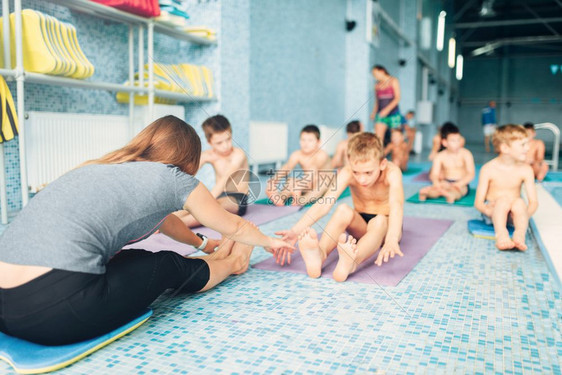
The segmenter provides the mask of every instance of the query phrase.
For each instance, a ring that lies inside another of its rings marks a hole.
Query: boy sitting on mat
[[[300,137],[300,149],[292,153],[287,161],[273,176],[267,183],[266,193],[270,201],[277,206],[282,206],[289,202],[293,205],[305,205],[316,200],[324,194],[330,184],[325,182],[335,178],[335,174],[331,166],[330,156],[325,151],[321,149],[320,132],[319,128],[315,125],[307,125],[301,130]],[[298,163],[302,168],[302,175],[298,176],[288,177]],[[280,181],[282,186],[278,187]]]
[[[346,125],[347,139],[340,141],[336,147],[336,151],[332,159],[332,167],[338,169],[346,165],[347,165],[347,145],[350,138],[355,134],[359,132],[363,131],[363,126],[361,122],[357,120],[353,120]]]
[[[247,158],[243,150],[232,145],[232,131],[231,126],[227,118],[219,114],[208,118],[203,122],[202,127],[206,138],[211,148],[202,152],[199,166],[199,170],[206,163],[211,164],[215,172],[215,185],[210,192],[217,200],[222,207],[229,212],[242,216],[246,213],[249,187],[247,179],[249,175]],[[190,214],[187,211],[183,210],[173,213],[177,216],[189,227],[195,227],[201,224]]]
[[[428,198],[432,198],[445,197],[448,203],[453,203],[468,194],[470,189],[468,185],[475,175],[475,168],[473,156],[470,151],[462,146],[463,142],[458,127],[451,122],[447,122],[441,128],[441,140],[444,149],[435,156],[430,173],[430,179],[433,185],[422,188],[419,193],[419,197],[420,201],[424,201]]]
[[[437,129],[437,134],[433,137],[432,142],[432,149],[428,157],[429,162],[430,161],[434,161],[433,160],[438,153],[439,152],[443,150],[444,148],[442,144],[441,131],[441,127]],[[465,147],[465,141],[464,136],[463,138],[461,134],[461,147]],[[442,125],[449,124],[451,123],[447,122]]]
[[[495,132],[492,139],[495,151],[500,155],[484,165],[480,172],[475,201],[475,206],[483,215],[484,220],[489,224],[493,224],[496,237],[496,245],[499,250],[517,249],[522,251],[526,250],[525,239],[529,219],[538,208],[537,194],[534,182],[534,175],[532,167],[526,163],[526,157],[529,149],[527,133],[522,126],[509,124],[499,127]],[[526,189],[528,204],[521,198],[521,188],[524,183]],[[507,227],[507,222],[512,222],[514,226],[514,232],[511,240]]]
[[[527,162],[532,166],[534,173],[536,179],[540,182],[542,182],[548,172],[549,167],[544,160],[545,156],[545,145],[543,141],[535,138],[536,134],[533,123],[525,123],[524,127],[527,133],[529,140],[529,150],[527,154]]]
[[[283,236],[284,241],[294,245],[298,238],[300,252],[306,265],[307,272],[310,277],[316,278],[321,275],[322,265],[330,253],[337,247],[339,260],[333,274],[334,280],[342,282],[357,269],[358,265],[373,255],[382,247],[375,262],[378,266],[397,255],[403,256],[399,244],[402,234],[404,197],[401,172],[398,166],[384,158],[381,140],[373,133],[366,132],[355,135],[349,140],[347,154],[349,163],[338,172],[336,183],[330,188],[321,201],[312,206],[290,230],[281,231],[276,233]],[[320,241],[311,226],[330,211],[339,196],[349,186],[354,207],[344,204],[339,204],[324,230]],[[278,263],[284,264],[287,253],[282,250],[276,253]],[[288,260],[289,264],[291,259],[289,254]],[[350,235],[346,236],[346,230]]]
[[[391,153],[391,158],[392,162],[398,166],[402,171],[406,171],[408,167],[409,153],[409,148],[408,144],[404,141],[404,136],[400,128],[391,129],[391,141],[386,147],[384,151],[385,156]]]

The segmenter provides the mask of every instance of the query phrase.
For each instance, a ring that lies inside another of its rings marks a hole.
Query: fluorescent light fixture
[[[462,55],[457,55],[456,62],[456,78],[457,80],[461,80],[463,77],[463,60],[464,60]]]
[[[450,68],[454,68],[455,66],[456,43],[455,38],[454,37],[449,39],[448,54],[448,65]]]
[[[446,13],[445,11],[441,11],[438,18],[437,37],[436,47],[438,51],[442,51],[444,46],[444,42],[445,22]]]

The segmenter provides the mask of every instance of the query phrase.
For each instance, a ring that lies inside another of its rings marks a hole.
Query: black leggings
[[[204,260],[185,258],[173,252],[165,251],[154,253],[143,250],[132,249],[119,252],[106,266],[106,273],[101,275],[60,270],[55,269],[18,287],[6,289],[0,288],[0,331],[9,335],[44,345],[64,345],[90,339],[114,330],[137,317],[160,295],[169,288],[179,289],[183,292],[195,292],[201,290],[208,282],[210,275],[209,267]]]

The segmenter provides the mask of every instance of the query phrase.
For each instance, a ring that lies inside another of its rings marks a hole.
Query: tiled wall
[[[53,16],[61,21],[71,23],[76,27],[78,40],[84,53],[96,69],[95,74],[89,80],[122,83],[128,79],[128,25],[116,23],[87,15],[42,0],[23,0],[22,9],[31,8]],[[87,90],[35,84],[25,84],[25,111],[42,111],[128,115],[128,105],[117,103],[114,93],[97,90]],[[168,36],[155,33],[154,61],[165,63],[190,63],[207,65],[214,72],[216,89],[220,94],[221,81],[220,66],[220,41],[218,46],[199,46],[177,40]],[[21,206],[21,192],[20,187],[18,138],[5,144],[6,165],[9,211],[18,210]],[[191,17],[190,21],[191,25],[205,25],[215,29],[220,33],[221,19],[220,2],[213,0],[202,2],[191,0],[189,13]],[[220,109],[219,101],[208,103],[196,103],[185,105],[186,113],[186,120],[200,132],[200,124],[209,115],[216,114]],[[15,82],[10,82],[9,86],[16,100]],[[138,48],[137,28],[135,28],[135,53]],[[209,180],[208,173],[202,173],[202,180]],[[135,69],[138,60],[135,54]],[[146,46],[144,56],[148,58]],[[145,46],[147,38],[145,29]]]
[[[251,69],[250,86],[251,98],[250,111],[252,120],[261,121],[281,121],[289,124],[289,153],[298,149],[299,130],[306,124],[323,124],[335,127],[345,126],[345,37],[345,1],[337,0],[307,0],[305,8],[300,0],[277,1],[273,0],[254,0],[251,4],[251,51],[250,58]]]

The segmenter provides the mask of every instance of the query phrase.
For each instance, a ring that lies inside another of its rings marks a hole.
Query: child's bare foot
[[[327,256],[320,249],[317,234],[314,229],[308,227],[304,232],[299,235],[298,246],[306,266],[308,277],[317,278],[321,275],[322,264]]]
[[[514,231],[512,238],[513,242],[515,246],[518,250],[523,251],[527,250],[527,247],[525,243],[525,232],[522,232]]]
[[[241,243],[236,243],[231,252],[230,256],[235,257],[236,261],[236,265],[235,269],[232,274],[238,275],[243,273],[247,271],[249,267],[250,259],[252,251],[254,247],[250,245],[248,245]]]
[[[427,193],[422,189],[421,191],[420,189],[419,196],[419,200],[422,201],[426,201],[427,197]]]
[[[452,204],[455,202],[455,197],[454,193],[448,193],[445,195],[446,201],[447,203]]]
[[[341,282],[345,281],[350,273],[354,272],[357,266],[356,262],[357,248],[356,239],[349,235],[346,242],[346,236],[343,232],[340,236],[338,240],[337,251],[338,249],[339,259],[337,265],[333,273],[333,277],[335,281]]]
[[[510,250],[514,248],[515,247],[515,243],[511,240],[508,233],[500,235],[497,235],[496,242],[496,247],[500,250]]]

